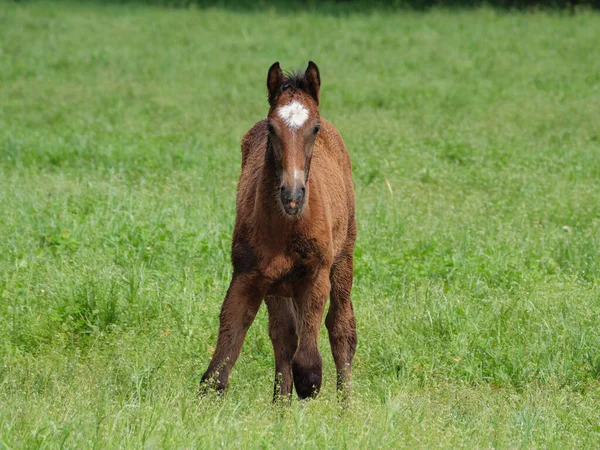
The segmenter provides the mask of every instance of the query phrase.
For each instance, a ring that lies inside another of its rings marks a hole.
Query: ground
[[[293,13],[278,6],[173,8],[124,2],[104,4],[89,2],[0,2],[0,448],[273,448],[432,448],[597,448],[600,443],[600,62],[600,15],[591,11],[519,12],[487,9],[396,11],[338,5],[308,5]],[[325,370],[322,394],[315,400],[283,408],[271,405],[273,359],[263,306],[250,332],[224,398],[197,398],[197,386],[216,342],[219,309],[231,274],[229,255],[242,134],[267,113],[266,73],[276,59],[286,68],[304,67],[309,59],[320,65],[322,82],[322,114],[340,129],[353,159],[359,233],[356,251],[354,301],[359,337],[351,405],[344,411],[336,401],[334,368],[324,327],[321,338]]]

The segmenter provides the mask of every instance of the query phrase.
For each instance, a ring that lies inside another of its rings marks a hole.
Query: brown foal
[[[247,331],[264,299],[268,309],[269,333],[275,356],[275,397],[290,396],[294,386],[299,397],[304,398],[315,395],[320,390],[322,379],[322,359],[318,349],[318,337],[328,295],[331,303],[325,320],[337,372],[337,388],[346,394],[350,385],[351,366],[357,343],[355,319],[350,295],[353,281],[353,256],[356,233],[354,194],[349,154],[337,129],[319,115],[320,77],[318,67],[311,61],[304,73],[284,74],[277,62],[269,68],[267,83],[270,108],[267,118],[255,124],[242,138],[242,168],[238,186],[235,225],[232,246],[233,276],[221,309],[219,333],[215,351],[209,366],[202,378],[202,384],[221,390],[225,388],[232,368],[240,352]]]

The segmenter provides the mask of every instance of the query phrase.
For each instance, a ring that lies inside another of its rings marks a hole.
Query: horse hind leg
[[[351,253],[338,261],[333,266],[330,273],[331,290],[330,295],[330,307],[326,317],[326,326],[328,331],[331,348],[337,371],[337,390],[344,396],[348,396],[351,379],[351,367],[357,344],[356,323],[350,296],[353,282],[353,257]]]
[[[292,367],[292,360],[297,348],[298,342],[296,315],[295,309],[291,298],[270,296],[265,298],[265,302],[268,310],[268,321],[269,335],[274,349],[275,363],[274,402],[281,398],[288,398],[291,396],[293,384]]]

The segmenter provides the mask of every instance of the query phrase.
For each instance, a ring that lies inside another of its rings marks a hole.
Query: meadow
[[[489,8],[417,11],[310,4],[288,12],[276,3],[252,8],[199,7],[176,8],[130,3],[0,1],[0,448],[598,448],[600,441],[600,17],[597,12],[500,11]],[[317,399],[284,407],[271,405],[273,362],[264,306],[251,328],[224,397],[197,398],[198,383],[214,349],[220,307],[231,273],[229,257],[242,134],[267,113],[266,76],[269,65],[278,60],[286,68],[304,67],[310,58],[321,67],[323,115],[339,128],[352,156],[357,202],[358,235],[353,296],[359,341],[355,363],[352,401],[346,410],[336,401],[334,367],[324,326],[320,339],[325,368],[323,390]]]

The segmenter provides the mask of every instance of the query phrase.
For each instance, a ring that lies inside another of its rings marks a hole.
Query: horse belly
[[[273,284],[267,291],[267,295],[271,296],[286,297],[293,297],[293,288],[291,284],[287,282],[281,281]]]

